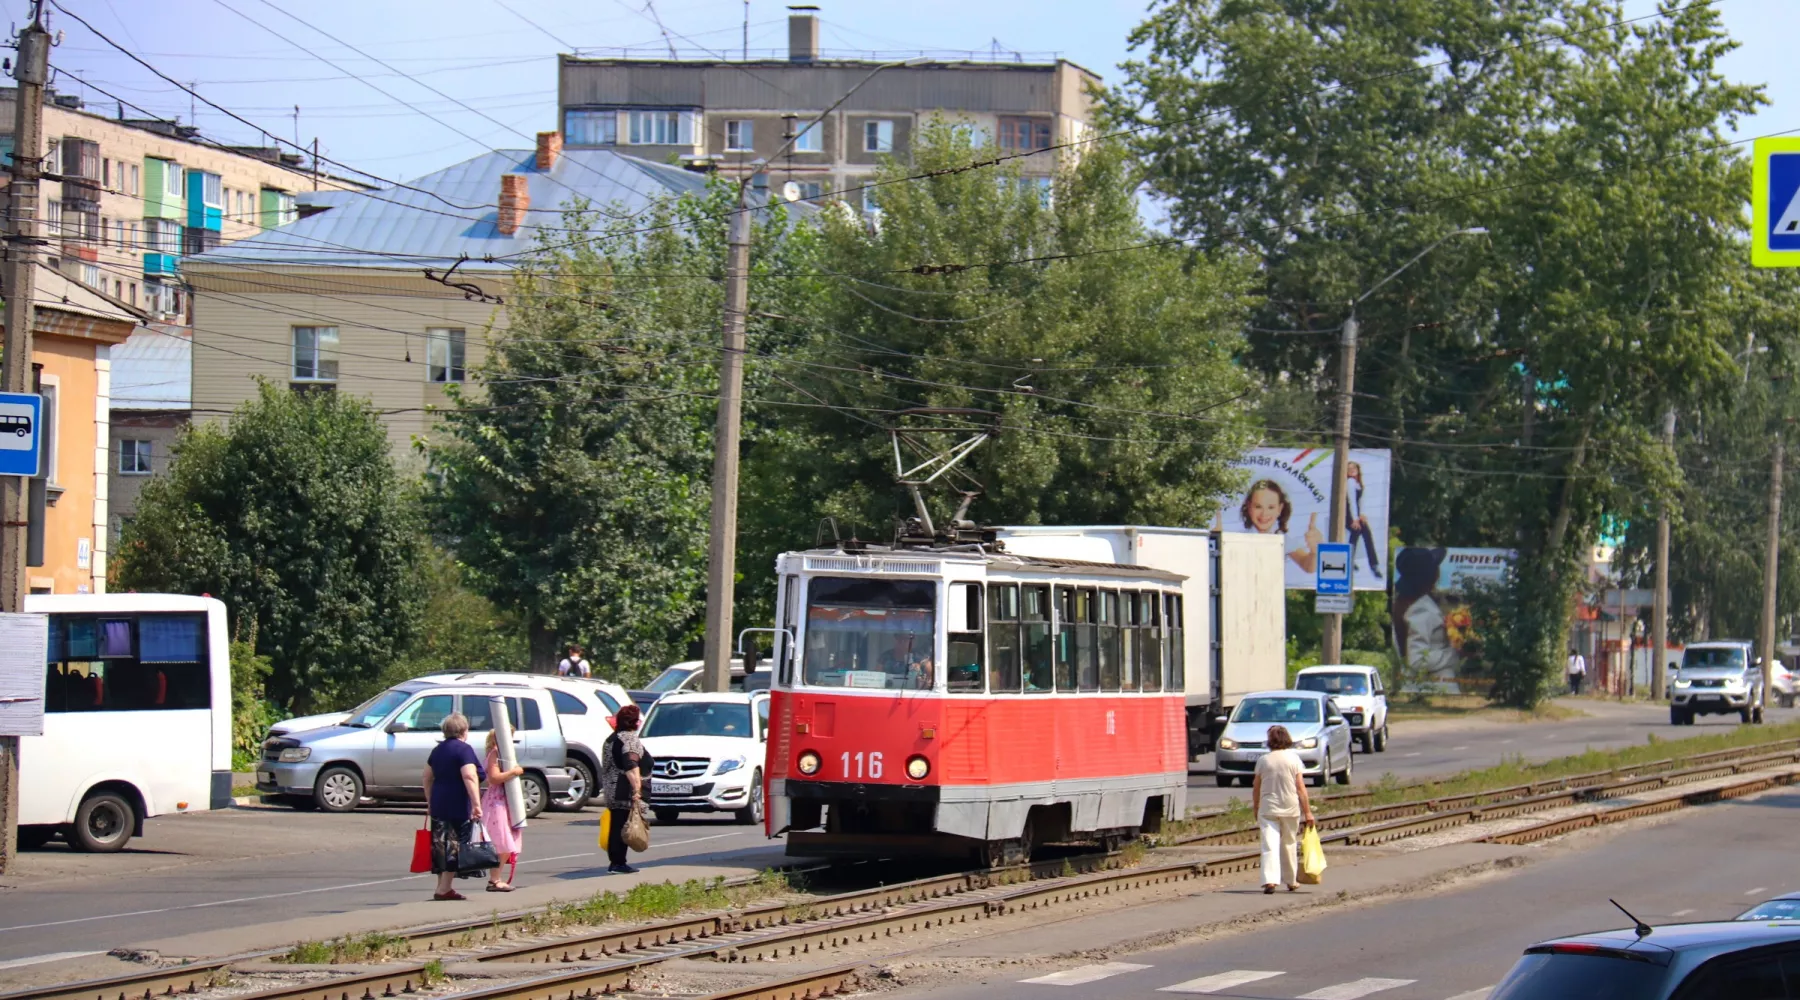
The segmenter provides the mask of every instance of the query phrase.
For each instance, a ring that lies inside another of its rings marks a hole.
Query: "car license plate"
[[[1697,696],[1697,700],[1704,701],[1716,701],[1720,700],[1721,696],[1716,694],[1705,694]]]
[[[272,784],[274,779],[271,772],[259,771],[256,774],[256,780],[259,784],[263,784],[267,783]]]
[[[652,794],[671,795],[688,795],[693,793],[693,783],[681,783],[652,781]]]

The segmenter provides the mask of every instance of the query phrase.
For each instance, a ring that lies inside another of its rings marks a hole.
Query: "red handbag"
[[[414,873],[427,873],[431,871],[432,865],[432,841],[428,817],[426,827],[416,830],[410,871]]]

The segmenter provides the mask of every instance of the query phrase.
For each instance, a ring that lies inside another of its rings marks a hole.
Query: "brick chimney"
[[[515,235],[525,219],[530,202],[527,176],[522,174],[504,174],[502,178],[502,184],[498,204],[496,226],[501,233],[508,236]]]
[[[563,139],[559,131],[537,132],[536,157],[535,165],[538,171],[551,171],[562,151]]]
[[[812,63],[818,59],[820,44],[820,27],[817,15],[818,7],[813,5],[790,5],[788,9],[792,12],[789,19],[790,63]]]

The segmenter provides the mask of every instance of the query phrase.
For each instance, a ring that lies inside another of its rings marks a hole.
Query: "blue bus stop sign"
[[[40,474],[41,413],[42,409],[41,397],[35,394],[0,393],[0,475],[31,477]]]
[[[1352,591],[1352,566],[1351,547],[1349,543],[1322,542],[1317,547],[1315,570],[1315,591],[1321,595],[1349,595]]]

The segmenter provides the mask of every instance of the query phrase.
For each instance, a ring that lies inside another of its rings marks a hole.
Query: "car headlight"
[[[914,756],[909,758],[906,764],[906,773],[914,780],[922,780],[927,777],[930,772],[930,763],[924,756]]]
[[[1316,736],[1298,741],[1295,745],[1297,749],[1309,750],[1317,748],[1319,744]]]
[[[1218,748],[1222,750],[1235,750],[1239,747],[1237,742],[1228,738],[1221,738],[1218,742]]]
[[[822,762],[820,756],[815,752],[809,750],[801,753],[797,759],[797,768],[801,774],[810,776],[819,772]]]
[[[1673,687],[1678,688],[1686,688],[1690,686],[1690,681],[1679,677],[1677,677],[1672,682]]]
[[[722,775],[738,769],[744,766],[746,762],[746,757],[739,756],[739,757],[730,758],[720,761],[713,773],[716,775]]]
[[[302,762],[308,759],[311,753],[311,747],[291,747],[280,750],[278,760],[284,763],[291,763]]]

